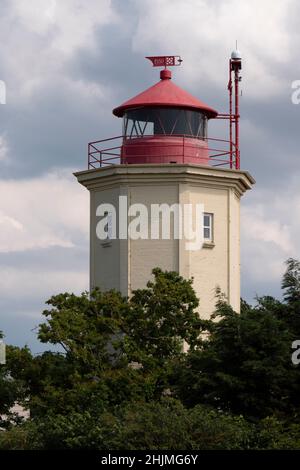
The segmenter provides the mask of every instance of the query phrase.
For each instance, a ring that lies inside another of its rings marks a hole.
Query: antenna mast
[[[229,82],[228,86],[229,92],[229,98],[230,140],[230,167],[233,168],[233,155],[235,155],[235,168],[240,170],[240,154],[239,131],[239,121],[240,117],[239,108],[239,84],[242,79],[240,72],[242,68],[242,61],[240,52],[236,50],[232,52],[230,61],[229,62]],[[233,79],[234,81],[234,115],[233,112],[233,101],[232,97],[233,93]],[[233,124],[235,128],[235,141],[233,144]]]

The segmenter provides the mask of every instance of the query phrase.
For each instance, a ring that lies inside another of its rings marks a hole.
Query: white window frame
[[[209,243],[213,243],[214,229],[214,214],[212,213],[206,213],[206,211],[203,215],[203,236],[204,242]],[[209,225],[205,225],[205,217],[209,217]],[[205,237],[205,229],[209,229],[209,237]]]

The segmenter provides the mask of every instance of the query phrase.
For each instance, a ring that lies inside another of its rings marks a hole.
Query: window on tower
[[[200,111],[176,108],[146,107],[129,110],[125,113],[123,122],[124,126],[123,131],[123,135],[128,138],[132,138],[157,135],[172,135],[187,136],[202,139],[206,138],[207,134],[207,117]]]
[[[213,214],[211,213],[204,213],[203,224],[203,231],[204,241],[207,242],[213,242]]]

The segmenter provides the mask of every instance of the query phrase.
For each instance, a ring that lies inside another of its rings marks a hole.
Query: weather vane
[[[147,56],[145,58],[151,61],[153,65],[153,67],[159,67],[176,66],[180,66],[183,60],[182,60],[180,56]]]

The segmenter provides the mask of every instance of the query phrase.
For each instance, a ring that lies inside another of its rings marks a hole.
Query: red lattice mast
[[[229,80],[228,84],[229,98],[229,114],[219,114],[217,119],[229,119],[229,132],[230,154],[230,168],[240,169],[240,149],[239,126],[240,115],[239,106],[239,97],[240,93],[239,88],[239,84],[242,79],[239,71],[242,69],[242,61],[240,52],[236,50],[232,52],[229,62]]]

